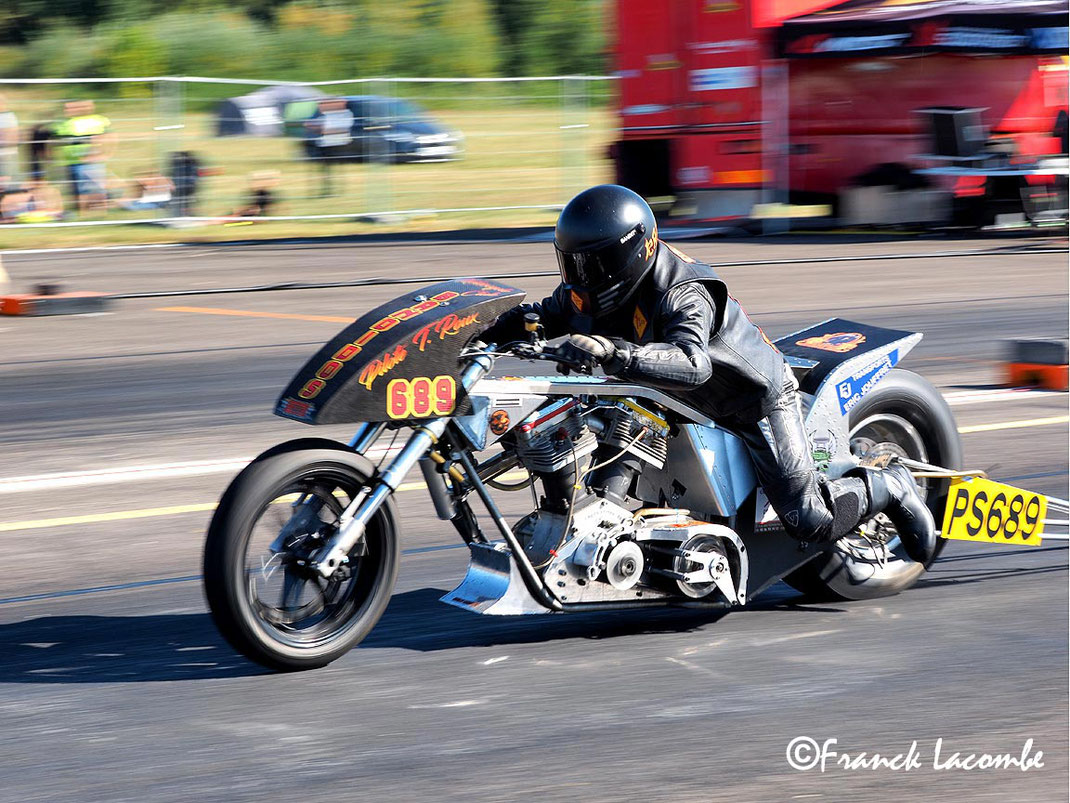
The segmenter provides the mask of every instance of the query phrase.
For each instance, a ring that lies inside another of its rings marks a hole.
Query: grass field
[[[15,224],[0,226],[0,248],[312,236],[403,230],[420,230],[549,224],[556,218],[553,209],[583,187],[608,180],[612,173],[606,150],[614,135],[612,113],[606,108],[567,109],[533,105],[509,100],[431,109],[434,118],[464,134],[465,158],[452,162],[420,164],[343,164],[336,166],[334,197],[320,197],[319,167],[300,159],[299,143],[280,138],[214,137],[214,113],[203,111],[168,116],[154,100],[115,98],[97,101],[97,111],[112,120],[115,145],[108,167],[111,196],[128,196],[133,175],[159,170],[173,150],[190,150],[217,173],[202,179],[196,212],[202,216],[224,216],[243,205],[253,173],[278,172],[275,215],[365,214],[396,211],[501,206],[535,206],[539,209],[407,215],[373,222],[339,219],[315,221],[258,221],[249,225],[210,224],[177,230],[149,224],[48,228],[34,228]],[[37,121],[56,117],[59,99],[5,91],[24,131]],[[160,211],[134,212],[112,209],[80,218],[72,211],[65,220],[119,220],[163,216]],[[60,166],[53,166],[48,177],[59,186],[65,177]]]

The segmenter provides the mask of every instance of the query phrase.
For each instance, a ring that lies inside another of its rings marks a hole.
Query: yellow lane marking
[[[0,523],[0,532],[4,532],[106,522],[208,511],[215,509],[216,503],[197,504],[92,514],[23,521],[19,522]]]
[[[354,318],[350,317],[309,315],[301,314],[279,313],[218,308],[176,306],[172,307],[157,308],[153,311],[184,312],[217,315],[252,317],[283,319],[349,323],[353,322]]]
[[[187,505],[131,510],[13,522],[0,523],[0,532],[6,532],[59,527],[183,514],[214,511],[218,503],[201,503]],[[403,492],[426,489],[426,484],[422,482],[401,483],[396,492]],[[513,471],[502,475],[499,479],[508,481],[522,479],[527,476],[526,472]],[[276,503],[285,503],[293,500],[293,496],[277,499]]]
[[[1070,416],[1055,416],[1053,417],[1039,418],[959,427],[958,432],[963,434],[1023,428],[1039,426],[1070,423]]]

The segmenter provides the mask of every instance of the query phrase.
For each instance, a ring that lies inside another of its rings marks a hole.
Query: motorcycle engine
[[[580,470],[586,463],[585,458],[597,450],[597,440],[580,413],[579,401],[567,399],[555,403],[540,411],[538,417],[515,428],[514,449],[522,465],[542,482],[544,492],[539,506],[542,510],[563,514],[567,512],[576,494],[575,484]]]
[[[512,528],[534,568],[542,572],[550,590],[561,602],[604,602],[681,596],[699,599],[719,593],[731,602],[743,602],[735,583],[747,576],[742,550],[725,546],[737,536],[727,528],[690,519],[684,511],[649,509],[634,514],[635,481],[645,466],[662,469],[667,461],[669,424],[663,417],[630,399],[600,400],[584,417],[576,400],[566,399],[547,406],[514,430],[512,446],[521,463],[542,483],[544,493],[537,507]]]
[[[596,494],[621,505],[631,494],[635,480],[646,463],[658,469],[663,468],[667,457],[669,424],[665,419],[628,399],[600,405],[601,434],[594,461],[599,467],[591,475],[590,486]]]
[[[588,419],[583,418],[576,400],[560,401],[541,410],[535,419],[517,427],[513,447],[523,466],[541,481],[544,492],[538,507],[513,528],[535,566],[545,565],[567,545],[567,551],[575,555],[574,564],[591,580],[603,575],[614,588],[630,588],[638,583],[644,567],[643,553],[629,539],[633,527],[631,511],[625,506],[637,476],[645,463],[661,469],[666,461],[668,423],[630,400],[608,401],[597,406]],[[595,467],[586,485],[580,480],[593,452]]]

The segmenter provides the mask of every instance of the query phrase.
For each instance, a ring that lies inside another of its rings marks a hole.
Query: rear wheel
[[[894,370],[850,412],[849,428],[852,450],[864,465],[880,464],[889,457],[904,457],[954,469],[962,466],[962,449],[953,415],[940,393],[922,377],[904,370]],[[829,551],[784,578],[786,583],[808,595],[825,599],[862,599],[890,595],[904,590],[916,583],[927,567],[908,558],[887,517],[880,515],[855,534],[843,538]],[[919,487],[939,527],[950,481],[921,479]],[[946,543],[938,538],[937,555]]]
[[[230,644],[249,658],[269,668],[289,670],[319,667],[331,662],[360,642],[378,621],[392,593],[400,557],[393,505],[385,505],[371,520],[360,545],[328,580],[309,567],[311,557],[337,529],[340,514],[367,482],[369,474],[360,463],[363,459],[336,443],[327,448],[271,451],[248,466],[228,488],[211,521],[204,554],[205,591],[213,620]]]

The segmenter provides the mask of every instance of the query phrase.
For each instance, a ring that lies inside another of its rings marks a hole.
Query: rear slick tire
[[[367,459],[339,443],[323,439],[302,439],[277,446],[258,457],[237,476],[224,493],[209,526],[203,559],[204,589],[212,619],[228,643],[244,656],[270,669],[289,671],[322,667],[342,656],[367,636],[384,612],[393,590],[400,559],[397,512],[392,497],[373,516],[365,532],[366,555],[352,557],[351,579],[334,587],[341,590],[336,602],[323,593],[320,612],[337,603],[339,612],[334,619],[328,616],[307,632],[271,616],[270,611],[287,611],[293,608],[268,608],[257,596],[254,584],[264,572],[249,571],[248,554],[253,533],[265,512],[280,513],[285,519],[290,509],[276,502],[295,493],[294,488],[337,488],[347,500],[368,482],[375,470]],[[336,515],[346,501],[332,503],[332,493],[320,491],[325,507]],[[280,576],[289,579],[289,567]],[[310,583],[315,581],[303,578],[297,582]],[[270,526],[261,531],[269,536]]]
[[[962,448],[953,414],[939,391],[925,379],[909,371],[894,369],[850,411],[849,428],[853,446],[863,445],[879,453],[894,452],[946,468],[959,469],[962,465]],[[901,546],[895,548],[883,563],[865,558],[844,539],[783,579],[790,586],[816,600],[859,600],[892,595],[912,587],[941,552],[946,542],[938,537],[933,561],[924,566],[908,558]],[[930,481],[923,491],[937,526],[941,523],[950,480]]]

